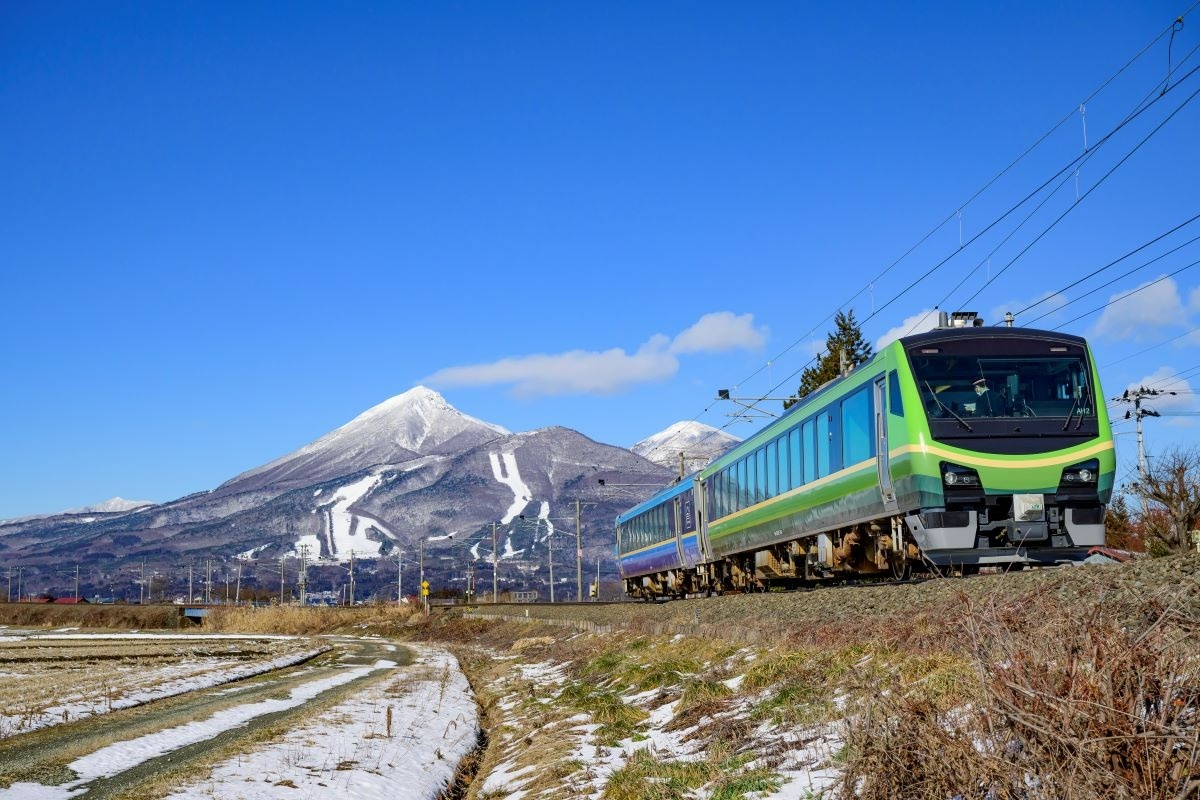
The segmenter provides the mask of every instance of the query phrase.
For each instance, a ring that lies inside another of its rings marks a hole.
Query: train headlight
[[[1098,477],[1099,464],[1095,458],[1086,462],[1074,465],[1063,470],[1062,477],[1062,484],[1073,486],[1086,486],[1095,485]]]
[[[945,462],[941,463],[943,483],[948,487],[977,488],[981,486],[980,478],[974,470]]]

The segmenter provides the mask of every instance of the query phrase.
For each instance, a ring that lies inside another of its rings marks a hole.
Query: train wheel
[[[889,565],[890,574],[894,580],[900,581],[907,580],[911,575],[911,563],[905,558],[901,556],[890,560]]]

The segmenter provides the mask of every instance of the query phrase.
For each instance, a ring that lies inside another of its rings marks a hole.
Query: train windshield
[[[937,418],[1066,417],[1093,418],[1096,411],[1086,361],[1078,356],[980,357],[957,355],[910,353],[911,362],[922,401],[929,416]]]

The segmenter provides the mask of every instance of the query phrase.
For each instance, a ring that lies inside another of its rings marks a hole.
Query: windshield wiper
[[[973,432],[973,428],[949,407],[944,404],[933,390],[927,379],[925,382],[926,386],[929,391],[932,398],[937,405],[951,415],[955,419],[969,432]]]
[[[1082,402],[1086,400],[1087,390],[1080,391],[1080,396],[1074,400],[1062,430],[1066,431],[1069,427],[1077,405],[1079,409],[1079,418],[1075,426],[1075,430],[1079,430],[1082,426],[1085,414],[1086,405]]]
[[[1076,407],[1079,403],[1079,398],[1075,398],[1069,411],[1065,422],[1061,430],[1066,431],[1070,424]],[[1082,420],[1082,407],[1081,409],[1081,422]]]

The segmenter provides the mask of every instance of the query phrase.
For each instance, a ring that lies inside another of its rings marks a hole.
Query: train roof
[[[692,476],[688,477],[658,491],[651,497],[619,515],[616,519],[618,524],[664,502],[693,488]]]
[[[1067,342],[1080,345],[1086,345],[1085,338],[1072,334],[1040,329],[1002,326],[965,326],[961,327],[938,328],[928,332],[903,337],[899,340],[905,349],[915,346],[931,344],[943,341],[953,341],[965,339],[1044,339]]]

